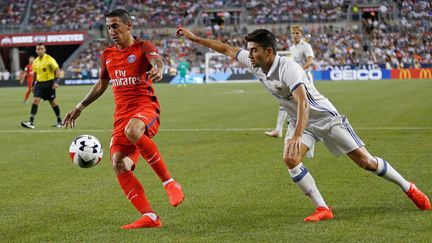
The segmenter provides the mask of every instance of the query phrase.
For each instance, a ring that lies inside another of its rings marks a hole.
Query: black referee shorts
[[[34,97],[39,97],[43,99],[44,100],[52,100],[56,98],[56,92],[54,88],[53,90],[54,80],[48,80],[50,81],[39,82],[35,82],[34,91]]]

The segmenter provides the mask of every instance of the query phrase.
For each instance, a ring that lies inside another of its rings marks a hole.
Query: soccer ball
[[[82,168],[89,168],[94,166],[98,164],[101,160],[103,156],[103,149],[101,144],[98,139],[94,136],[90,135],[81,135],[74,139],[71,144],[69,149],[69,153],[70,157],[75,165],[77,165]]]

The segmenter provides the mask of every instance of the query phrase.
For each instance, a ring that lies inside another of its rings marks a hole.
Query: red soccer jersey
[[[114,95],[116,105],[115,118],[124,117],[131,113],[144,107],[153,107],[159,109],[159,104],[152,85],[152,80],[147,76],[146,72],[152,68],[150,61],[153,58],[160,58],[157,48],[151,42],[136,40],[130,47],[120,50],[114,45],[107,48],[102,52],[101,59],[101,66],[100,75],[101,79],[110,79]]]
[[[25,74],[26,72],[27,83],[30,83],[30,85],[33,81],[33,75],[32,64],[27,64],[25,68],[24,69]]]

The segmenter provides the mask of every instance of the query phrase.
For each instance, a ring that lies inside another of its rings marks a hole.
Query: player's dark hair
[[[37,43],[36,46],[45,46],[45,44],[43,43]]]
[[[107,19],[109,17],[118,17],[120,18],[122,22],[127,23],[130,21],[132,22],[132,18],[128,11],[124,9],[116,9],[106,14]]]
[[[272,48],[274,53],[276,54],[277,48],[276,46],[277,42],[275,37],[273,33],[265,29],[258,29],[246,35],[245,40],[248,42],[254,42],[259,44],[259,45],[265,49],[270,48]]]

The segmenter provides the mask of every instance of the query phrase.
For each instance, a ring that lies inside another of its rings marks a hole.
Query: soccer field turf
[[[28,119],[30,104],[21,103],[25,88],[0,88],[1,184],[0,242],[307,242],[359,242],[430,242],[432,235],[432,213],[419,211],[397,186],[359,168],[345,156],[334,158],[320,142],[315,149],[315,158],[304,160],[327,203],[333,207],[335,220],[316,223],[304,223],[302,219],[313,212],[312,204],[293,183],[282,160],[283,139],[267,138],[263,132],[274,127],[279,104],[257,83],[193,85],[184,88],[158,83],[155,88],[162,107],[160,131],[154,139],[172,174],[183,186],[186,196],[184,202],[176,208],[172,208],[158,178],[144,160],[140,160],[135,173],[144,186],[148,198],[154,209],[161,217],[164,227],[159,229],[122,230],[120,226],[136,220],[140,216],[124,196],[112,171],[109,158],[109,146],[112,124],[113,103],[111,89],[85,110],[77,122],[78,127],[72,130],[50,128],[55,122],[54,113],[47,102],[41,103],[36,119],[36,130],[27,130],[20,127],[20,121]],[[431,174],[432,166],[432,80],[393,81],[316,82],[317,88],[332,101],[340,113],[348,116],[352,125],[371,153],[386,159],[406,178],[414,182],[428,195],[432,196]],[[105,154],[101,164],[91,169],[82,169],[73,165],[68,156],[68,149],[72,139],[81,134],[91,134],[97,136],[104,146]],[[58,88],[58,99],[62,114],[74,107],[91,86],[63,87]]]

